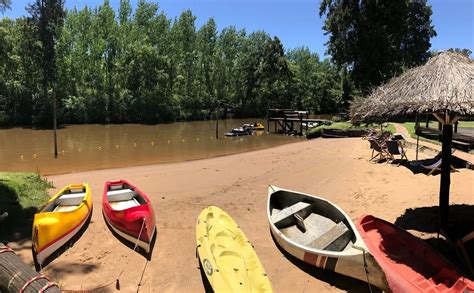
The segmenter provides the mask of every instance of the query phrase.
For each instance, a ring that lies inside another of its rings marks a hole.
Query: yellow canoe
[[[209,206],[202,211],[198,217],[196,229],[197,251],[200,262],[210,284],[215,292],[272,292],[271,284],[259,259],[251,244],[246,237],[240,228],[228,214],[219,208],[214,206]]]
[[[91,214],[92,210],[92,201],[90,188],[88,184],[72,184],[66,186],[50,199],[44,208],[34,216],[32,235],[32,242],[34,253],[37,263],[41,265],[47,258],[72,238],[84,225]]]

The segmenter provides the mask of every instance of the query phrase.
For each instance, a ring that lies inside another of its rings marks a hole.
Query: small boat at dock
[[[69,241],[72,237],[78,233],[91,215],[92,211],[92,201],[90,188],[88,184],[72,184],[68,185],[59,191],[56,195],[49,199],[45,207],[39,212],[34,215],[32,231],[32,242],[33,254],[36,262],[41,266],[47,258]]]
[[[474,292],[474,282],[465,277],[460,274],[458,269],[432,248],[421,240],[404,230],[388,222],[370,215],[365,215],[357,221],[356,225],[370,252],[378,262],[384,271],[388,282],[389,288],[393,292]]]
[[[256,122],[252,124],[244,124],[243,123],[242,128],[252,129],[251,130],[257,131],[261,131],[265,130],[265,128],[263,124]]]
[[[103,207],[103,215],[109,225],[118,235],[134,244],[136,244],[142,248],[148,253],[150,252],[150,245],[156,231],[154,213],[149,198],[136,187],[125,180],[111,182],[107,181],[105,184],[102,201]]]
[[[294,191],[282,189],[271,185],[268,191],[267,214],[271,232],[279,245],[291,255],[309,264],[363,281],[367,282],[383,290],[388,287],[382,270],[373,257],[368,252],[365,244],[351,220],[345,212],[337,206],[329,201],[319,197]]]
[[[240,136],[252,135],[252,130],[247,128],[239,127],[241,128],[235,128],[230,131],[231,132],[225,133],[225,136],[231,137]]]

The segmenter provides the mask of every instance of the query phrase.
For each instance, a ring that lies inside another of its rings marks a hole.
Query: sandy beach
[[[359,138],[347,139],[315,139],[247,153],[187,162],[102,170],[49,176],[56,188],[51,190],[51,194],[68,183],[88,182],[92,189],[94,209],[91,221],[85,232],[74,245],[43,269],[42,273],[56,281],[65,289],[75,290],[92,288],[115,280],[122,269],[126,268],[120,278],[121,292],[136,291],[146,259],[118,240],[106,225],[101,212],[101,200],[104,182],[108,180],[126,179],[137,186],[151,198],[155,212],[158,233],[151,260],[147,265],[140,288],[141,292],[203,292],[204,288],[195,253],[195,221],[201,210],[208,205],[216,205],[227,211],[240,226],[254,246],[268,274],[275,292],[325,292],[356,291],[365,292],[369,289],[365,283],[307,266],[289,259],[277,248],[269,230],[266,213],[267,190],[269,184],[325,197],[340,206],[355,220],[364,214],[372,214],[392,222],[403,215],[407,209],[438,206],[440,176],[428,176],[414,173],[406,167],[387,164],[375,164],[368,161],[371,153],[367,142]],[[451,204],[474,204],[474,171],[461,169],[451,176]],[[31,241],[10,244],[25,261],[32,264]],[[414,150],[408,150],[408,159],[415,159]],[[103,291],[116,291],[112,284]],[[466,154],[473,163],[472,155]]]

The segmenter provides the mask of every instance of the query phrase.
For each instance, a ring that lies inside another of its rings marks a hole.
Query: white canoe
[[[384,273],[373,257],[369,253],[365,244],[353,223],[346,213],[330,201],[311,195],[283,189],[270,185],[268,192],[268,199],[267,214],[272,234],[280,246],[291,255],[307,263],[323,269],[330,270],[365,282],[369,279],[370,284],[383,289],[388,288]],[[367,266],[368,274],[365,270],[364,261]]]

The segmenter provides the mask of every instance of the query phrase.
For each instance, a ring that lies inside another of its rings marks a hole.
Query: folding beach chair
[[[419,165],[426,169],[430,170],[430,172],[426,175],[431,175],[436,171],[441,171],[442,159],[443,158],[439,158],[438,160],[430,165]],[[451,164],[451,170],[452,172],[456,172],[457,171]]]
[[[385,143],[380,143],[380,142],[374,139],[369,139],[370,147],[372,149],[372,153],[371,157],[369,161],[373,161],[374,159],[378,158],[377,162],[378,161],[385,159],[386,161],[388,154],[388,153],[384,144]]]
[[[392,161],[396,160],[395,159],[395,155],[400,155],[400,160],[404,160],[402,159],[408,160],[407,156],[402,144],[399,140],[387,140],[385,143],[386,148],[389,160]]]

